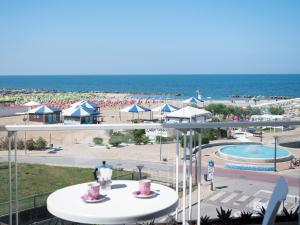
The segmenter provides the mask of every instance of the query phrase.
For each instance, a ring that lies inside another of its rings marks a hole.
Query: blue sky
[[[189,73],[193,74],[254,73],[300,73],[300,0],[234,0],[181,1],[154,0],[148,1],[134,0],[110,0],[104,1],[72,0],[68,1],[54,0],[21,0],[19,1],[0,1],[0,74],[38,74],[182,74]]]

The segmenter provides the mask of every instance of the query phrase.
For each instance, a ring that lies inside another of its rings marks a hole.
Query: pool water
[[[224,154],[241,158],[258,159],[273,159],[274,157],[274,147],[262,145],[233,145],[231,146],[226,146],[219,149],[220,152]],[[288,156],[292,155],[286,150],[277,147],[276,156],[277,159],[290,157]]]

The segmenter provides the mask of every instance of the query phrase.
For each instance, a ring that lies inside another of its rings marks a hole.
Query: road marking
[[[220,191],[220,192],[216,194],[208,200],[212,201],[215,201],[216,200],[225,194],[227,192]]]
[[[261,199],[262,198],[255,198],[250,202],[248,202],[250,203],[245,206],[252,209],[254,209],[256,210],[256,207],[259,202]]]
[[[237,196],[239,195],[236,193],[231,193],[230,195],[221,201],[221,203],[227,203],[228,202]]]
[[[237,202],[243,202],[249,198],[251,197],[247,195],[243,195],[240,199],[237,200]]]

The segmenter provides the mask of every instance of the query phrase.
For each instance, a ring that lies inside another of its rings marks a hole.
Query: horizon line
[[[191,76],[200,75],[198,76],[205,75],[213,75],[211,76],[218,75],[266,75],[277,75],[275,76],[282,75],[300,75],[300,71],[299,73],[185,73],[187,74],[181,73],[152,73],[154,74],[148,73],[115,73],[109,74],[111,73],[103,74],[54,74],[0,74],[0,76],[151,76],[149,75],[156,76],[162,75],[165,76],[177,76],[184,75]]]

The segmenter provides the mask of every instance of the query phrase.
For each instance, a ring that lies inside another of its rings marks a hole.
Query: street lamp
[[[274,151],[274,172],[278,171],[277,170],[276,164],[277,158],[277,144],[278,136],[274,136],[274,142],[275,146]]]
[[[26,131],[25,129],[24,136],[25,134],[24,139],[25,153],[26,154],[27,154],[27,150],[26,139]],[[26,126],[26,121],[29,119],[25,116],[27,115],[24,115],[23,120],[23,121]]]
[[[139,171],[139,177],[141,180],[142,176],[142,173],[141,172],[144,166],[143,164],[139,164],[138,166],[137,164],[137,167]]]

